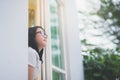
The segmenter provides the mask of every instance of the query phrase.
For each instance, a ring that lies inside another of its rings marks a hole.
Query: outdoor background
[[[85,80],[120,80],[120,0],[76,0],[76,6],[78,13],[79,21],[79,25],[80,39],[82,46],[82,53],[84,58],[83,62],[84,64],[84,68]]]

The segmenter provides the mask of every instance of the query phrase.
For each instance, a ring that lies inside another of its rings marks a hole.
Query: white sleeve
[[[28,65],[32,65],[30,66],[35,67],[36,63],[36,56],[34,52],[30,51],[28,51]]]

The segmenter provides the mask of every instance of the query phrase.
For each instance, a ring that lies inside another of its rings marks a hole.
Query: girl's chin
[[[42,45],[44,49],[46,47],[46,43],[44,43]]]

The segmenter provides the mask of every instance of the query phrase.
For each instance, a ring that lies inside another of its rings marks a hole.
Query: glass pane
[[[53,77],[52,75],[53,79],[51,80],[65,80],[65,74],[63,74],[54,70],[52,72]]]
[[[62,69],[64,69],[64,61],[63,56],[62,45],[61,38],[60,25],[60,21],[59,10],[59,6],[57,2],[55,1],[57,0],[50,0],[50,19],[51,33],[51,44],[52,58],[52,63],[53,65]]]
[[[29,15],[28,19],[29,17],[28,21],[28,25],[29,27],[33,27],[35,24],[35,13],[33,9],[29,9],[29,12],[28,17]]]

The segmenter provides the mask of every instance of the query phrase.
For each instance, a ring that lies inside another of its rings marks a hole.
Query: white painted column
[[[70,67],[70,74],[69,72],[70,79],[67,80],[84,80],[83,69],[82,56],[80,44],[79,33],[78,25],[77,12],[75,2],[74,0],[65,0],[65,5],[64,3],[65,7],[65,14],[66,18],[65,16],[66,22],[66,27],[65,27],[67,42],[66,40],[68,50]]]
[[[28,12],[27,14],[28,8],[28,4],[27,0],[0,0],[0,80],[28,80],[27,74],[28,72],[28,64],[27,66],[28,59],[27,61],[28,48],[27,48],[28,43],[27,30],[28,32],[27,26],[28,22]]]

